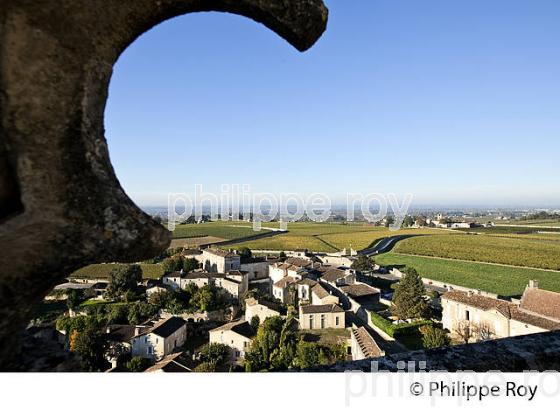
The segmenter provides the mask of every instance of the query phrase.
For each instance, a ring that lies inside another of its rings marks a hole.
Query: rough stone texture
[[[326,28],[327,11],[321,0],[0,0],[0,369],[10,368],[20,345],[18,338],[28,319],[33,305],[42,299],[57,282],[77,268],[92,263],[115,261],[137,261],[156,255],[168,245],[171,235],[137,207],[122,190],[109,160],[103,125],[103,117],[112,67],[122,51],[140,35],[159,23],[184,13],[204,11],[224,11],[246,16],[265,25],[302,51],[310,47]]]
[[[425,369],[432,371],[448,371],[452,372],[469,370],[480,372],[496,371],[509,372],[560,370],[560,331],[557,331],[496,340],[473,344],[437,349],[397,354],[380,358],[377,363],[379,371],[408,371],[409,363],[414,366],[416,372],[419,368],[419,363],[425,363]],[[349,371],[359,371],[368,372],[372,371],[372,360],[362,360],[360,361],[340,363],[336,365],[319,368],[318,371],[340,372]]]

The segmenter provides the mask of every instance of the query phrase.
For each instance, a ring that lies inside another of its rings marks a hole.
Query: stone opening
[[[133,262],[153,257],[168,246],[171,234],[139,209],[122,190],[109,159],[103,122],[108,86],[114,64],[121,53],[139,36],[161,22],[187,13],[209,11],[229,12],[250,18],[272,30],[303,52],[312,46],[326,28],[327,10],[321,0],[130,0],[89,2],[87,7],[74,0],[38,1],[4,0],[0,9],[0,137],[0,250],[0,369],[19,368],[20,337],[29,320],[33,307],[58,283],[71,272],[87,264],[107,262]]]

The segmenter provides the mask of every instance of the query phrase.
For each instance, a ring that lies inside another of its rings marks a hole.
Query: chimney
[[[136,326],[134,330],[134,335],[137,336],[140,334],[141,328],[137,326]]]
[[[529,281],[529,283],[528,287],[532,289],[539,289],[539,284],[538,280],[533,279]]]
[[[472,297],[474,293],[472,292],[474,291],[470,290],[467,292],[467,296],[469,297]]]

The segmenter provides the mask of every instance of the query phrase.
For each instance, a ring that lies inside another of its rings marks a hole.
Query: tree
[[[252,257],[252,250],[247,247],[243,247],[238,250],[238,254],[241,258],[243,260],[251,259]]]
[[[461,339],[467,345],[471,339],[476,336],[476,329],[474,325],[470,321],[465,319],[458,322],[455,327],[454,331]]]
[[[200,263],[195,259],[193,258],[185,258],[183,262],[183,266],[182,268],[185,272],[189,272],[199,268],[200,267]]]
[[[425,288],[421,278],[415,269],[411,268],[407,268],[400,282],[396,285],[393,300],[392,313],[402,320],[415,319],[425,317],[427,310],[427,303],[424,298],[425,292]]]
[[[259,316],[253,316],[251,319],[250,324],[252,328],[256,331],[257,331],[260,324],[260,320]]]
[[[413,226],[415,221],[414,220],[412,216],[408,215],[407,214],[403,220],[403,224],[401,224],[405,227],[408,227]]]
[[[72,350],[80,356],[81,363],[84,371],[100,371],[105,370],[108,366],[108,364],[104,357],[104,353],[106,349],[106,344],[99,327],[89,324],[82,332],[75,331],[74,338],[73,336]]]
[[[164,308],[168,302],[171,296],[170,292],[155,292],[150,295],[148,299],[148,303],[149,303],[159,310]]]
[[[203,348],[200,353],[201,361],[210,364],[214,370],[222,368],[228,364],[231,356],[232,352],[230,347],[226,345],[218,343],[210,343]]]
[[[429,349],[438,348],[450,345],[450,339],[446,332],[442,329],[431,326],[423,326],[419,329],[422,335],[422,339],[424,348]]]
[[[387,218],[385,220],[385,227],[388,228],[393,224],[395,223],[395,220],[393,216],[387,216]]]
[[[130,325],[135,325],[140,324],[153,317],[157,312],[157,308],[153,305],[143,301],[138,302],[134,303],[128,305],[128,312],[127,319]]]
[[[247,371],[259,371],[265,369],[271,368],[271,356],[274,350],[278,349],[282,327],[284,326],[285,320],[278,316],[268,318],[260,325],[255,338],[249,350],[246,355],[246,360],[245,362]]]
[[[310,368],[318,365],[319,363],[320,347],[315,343],[311,343],[300,340],[297,346],[296,362],[295,363],[298,368],[303,369]]]
[[[110,297],[117,298],[123,296],[128,291],[137,292],[138,284],[142,279],[142,270],[140,266],[135,264],[133,265],[126,265],[117,267],[109,273],[109,284],[107,288],[107,293]]]
[[[216,365],[212,363],[206,362],[202,362],[193,370],[196,372],[207,373],[211,373],[216,372]]]
[[[115,304],[110,307],[107,316],[107,320],[109,324],[128,324],[128,309],[126,305],[119,304]]]
[[[169,273],[179,271],[183,269],[184,259],[181,255],[174,255],[163,260],[162,265],[162,267],[164,271],[164,273]]]
[[[132,358],[130,358],[132,359],[124,364],[125,368],[130,372],[142,372],[151,366],[151,361],[148,359],[138,356]]]
[[[478,340],[483,341],[489,340],[493,338],[495,334],[495,330],[494,330],[493,326],[488,323],[484,322],[482,322],[475,326],[474,331]]]
[[[197,290],[194,294],[191,299],[191,306],[200,311],[209,311],[213,310],[218,305],[217,301],[218,297],[217,292],[215,288],[208,285],[206,285],[201,288]]]
[[[375,266],[373,259],[365,255],[361,254],[360,254],[356,260],[352,263],[351,268],[361,272],[370,271],[374,270],[374,264]]]
[[[70,289],[66,292],[67,298],[66,302],[68,309],[72,310],[75,310],[79,307],[83,300],[83,294],[81,291],[74,289]]]

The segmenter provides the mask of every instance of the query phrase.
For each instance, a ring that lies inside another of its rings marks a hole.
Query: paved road
[[[372,247],[361,251],[358,253],[368,256],[376,255],[378,254],[387,252],[391,250],[397,242],[402,240],[420,235],[399,235],[394,237],[383,238]]]

